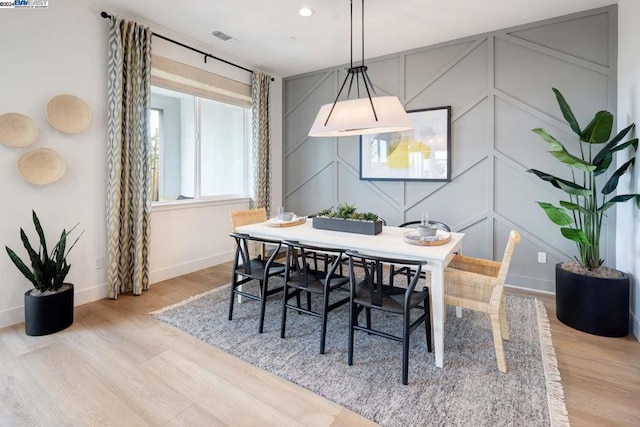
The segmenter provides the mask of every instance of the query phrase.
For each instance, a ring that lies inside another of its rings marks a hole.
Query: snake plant
[[[21,239],[29,257],[31,268],[29,268],[13,250],[5,246],[7,252],[9,257],[20,271],[34,286],[39,292],[56,291],[61,288],[68,273],[71,267],[67,262],[66,258],[83,233],[81,233],[71,246],[67,248],[67,238],[72,231],[77,227],[77,223],[70,231],[63,230],[60,238],[49,254],[47,248],[47,244],[41,224],[35,212],[36,211],[32,211],[32,217],[34,225],[40,241],[40,246],[37,253],[33,248],[26,234],[22,228],[20,230]]]
[[[634,154],[638,147],[638,139],[634,138],[621,142],[636,125],[630,124],[609,141],[614,123],[614,117],[609,111],[598,111],[591,122],[583,130],[580,126],[565,98],[557,89],[553,88],[561,113],[573,132],[578,136],[580,149],[579,156],[569,153],[563,144],[540,127],[532,130],[551,146],[550,154],[562,163],[571,168],[572,180],[565,180],[535,169],[526,170],[566,193],[568,200],[559,201],[560,207],[544,202],[537,202],[552,222],[560,227],[561,235],[576,243],[579,255],[578,261],[587,269],[595,269],[601,266],[603,261],[600,257],[600,238],[603,218],[606,211],[616,204],[633,199],[640,210],[640,194],[625,194],[613,195],[621,178],[635,162]],[[615,153],[625,149],[632,150],[631,159],[622,164],[607,180],[598,177],[606,174],[613,162]]]

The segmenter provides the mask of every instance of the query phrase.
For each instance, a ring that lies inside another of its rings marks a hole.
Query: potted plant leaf
[[[633,155],[607,178],[607,172],[614,161],[615,153],[625,149],[636,151],[638,147],[638,138],[623,140],[634,127],[633,123],[610,139],[614,123],[614,116],[609,111],[599,111],[585,128],[581,128],[565,98],[557,89],[553,88],[562,115],[579,139],[580,152],[576,155],[569,153],[563,144],[542,128],[533,129],[551,148],[550,154],[571,169],[572,180],[566,180],[535,169],[527,170],[565,193],[568,199],[559,202],[559,206],[544,202],[537,202],[552,222],[560,227],[561,235],[576,243],[578,254],[575,261],[556,264],[556,296],[557,316],[560,321],[578,330],[602,336],[627,336],[629,324],[629,276],[623,272],[604,266],[604,260],[600,258],[600,239],[603,219],[607,211],[616,204],[633,200],[640,210],[640,194],[614,194],[621,176],[625,174],[634,163],[635,159]]]
[[[383,222],[377,215],[369,212],[365,213],[358,213],[355,206],[345,202],[338,205],[335,211],[331,209],[326,209],[318,213],[313,219],[313,228],[354,233],[361,234],[376,235],[382,232],[382,228]]]
[[[44,233],[36,213],[32,210],[32,217],[35,229],[39,238],[40,246],[37,252],[30,243],[26,234],[21,227],[20,232],[21,239],[26,250],[31,268],[11,249],[5,246],[8,256],[24,276],[33,284],[34,288],[26,292],[24,297],[25,317],[25,330],[27,335],[34,336],[46,335],[65,329],[73,323],[74,298],[74,286],[64,281],[71,267],[67,262],[67,256],[82,234],[71,245],[67,247],[67,237],[73,232],[77,225],[68,231],[63,229],[59,240],[49,253]]]

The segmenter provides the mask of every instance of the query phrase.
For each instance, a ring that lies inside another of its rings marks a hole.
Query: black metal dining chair
[[[420,261],[390,258],[362,254],[355,251],[346,251],[349,259],[350,289],[349,334],[348,349],[348,365],[353,365],[354,341],[354,334],[356,330],[401,342],[402,346],[402,383],[406,385],[408,380],[409,342],[411,332],[421,324],[425,324],[427,348],[430,353],[432,349],[430,303],[429,296],[429,290],[424,282],[421,290],[417,290],[422,268],[427,261]],[[371,315],[371,309],[397,314],[403,316],[403,330],[401,336],[392,335],[372,328]],[[384,264],[404,266],[410,266],[412,275],[406,289],[384,285]],[[358,316],[364,309],[366,316],[366,326],[359,326]],[[412,310],[420,310],[424,313],[412,323],[410,315]],[[364,279],[356,278],[355,266],[361,267],[364,272]]]
[[[343,249],[316,246],[304,244],[297,241],[286,241],[281,242],[287,246],[287,261],[285,271],[281,326],[281,338],[285,338],[285,333],[287,317],[287,310],[291,309],[295,311],[321,318],[320,354],[325,354],[325,348],[328,314],[331,311],[349,302],[349,296],[331,303],[329,301],[330,293],[349,283],[349,278],[341,275],[336,272],[344,253]],[[310,265],[311,261],[316,259],[318,254],[323,255],[332,262],[324,270],[312,269]],[[320,295],[322,299],[322,307],[319,313],[311,310],[311,295]],[[307,308],[302,308],[300,302],[301,293],[306,293]],[[297,305],[290,304],[289,300],[296,296]]]
[[[269,278],[276,275],[283,275],[285,270],[285,266],[274,261],[280,251],[281,245],[281,241],[253,237],[247,234],[239,233],[230,233],[230,236],[234,238],[236,243],[236,249],[233,264],[228,320],[232,320],[234,307],[235,296],[238,295],[252,300],[256,300],[260,302],[260,311],[258,333],[263,332],[266,303],[267,297],[275,293],[282,291],[283,287],[269,289]],[[253,258],[251,258],[249,246],[249,242],[254,242],[258,244],[272,245],[277,248],[271,252],[270,256],[266,259],[260,254]],[[241,288],[243,285],[254,280],[258,281],[259,285],[259,291],[257,295],[247,292]]]
[[[431,225],[435,225],[440,230],[446,231],[450,232],[451,231],[450,227],[446,224],[442,222],[429,220],[428,223]],[[413,221],[409,221],[399,225],[399,227],[408,228],[414,227],[414,228],[421,224],[421,220],[415,220]]]

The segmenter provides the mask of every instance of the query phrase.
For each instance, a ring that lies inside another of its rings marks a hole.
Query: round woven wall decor
[[[64,160],[56,151],[48,148],[38,148],[29,151],[20,157],[17,162],[18,171],[24,180],[32,184],[41,185],[49,184],[57,181],[64,175],[66,168]]]
[[[46,112],[49,123],[56,129],[65,133],[79,133],[85,130],[89,125],[91,118],[91,114],[89,106],[85,101],[73,95],[63,94],[54,97],[48,102]]]
[[[7,113],[0,116],[0,143],[14,147],[20,147],[30,145],[35,141],[38,134],[38,129],[36,123],[31,117],[18,113]]]

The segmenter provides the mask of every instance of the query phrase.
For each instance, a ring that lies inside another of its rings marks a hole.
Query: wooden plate
[[[420,236],[417,231],[411,231],[404,233],[403,238],[404,242],[414,245],[425,246],[435,246],[442,245],[448,243],[451,239],[451,233],[442,230],[438,230],[436,236],[427,238]]]
[[[267,221],[267,226],[272,227],[288,227],[300,225],[306,223],[307,217],[300,217],[290,221],[280,221],[275,218]]]

